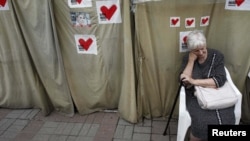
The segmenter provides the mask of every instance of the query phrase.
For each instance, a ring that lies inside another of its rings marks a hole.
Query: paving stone
[[[90,127],[91,129],[91,124],[85,123],[82,128],[79,134],[81,136],[86,136],[88,134]]]
[[[87,119],[88,115],[79,115],[77,112],[74,116],[69,118],[69,122],[74,122],[81,123],[85,123],[86,119]]]
[[[80,136],[76,137],[77,138],[73,141],[94,141],[94,137],[87,137],[83,136]],[[68,140],[67,139],[67,141],[68,141]]]
[[[10,118],[15,119],[19,118],[25,110],[14,110],[10,112],[6,117],[6,118]]]
[[[67,141],[76,141],[78,137],[76,136],[68,136]],[[80,140],[83,141],[85,140]]]
[[[177,122],[173,122],[171,121],[169,126],[170,130],[170,134],[172,135],[176,135],[177,133],[177,129],[178,125]]]
[[[120,118],[118,122],[119,125],[135,125],[133,124],[128,122],[121,118]]]
[[[32,139],[36,134],[37,133],[27,132],[20,132],[14,139],[13,141],[31,141]]]
[[[27,109],[29,110],[26,110],[22,113],[20,114],[19,119],[27,119],[28,115],[32,112],[32,109]]]
[[[96,137],[103,137],[107,139],[110,138],[112,139],[114,135],[116,127],[116,125],[110,124],[101,124],[97,132]]]
[[[35,135],[32,139],[32,141],[49,141],[50,135],[46,134],[39,134]]]
[[[47,121],[45,122],[43,127],[53,128],[57,128],[59,124],[59,122],[49,121]]]
[[[54,132],[54,134],[63,134],[63,132],[67,125],[68,124],[64,122],[60,122]]]
[[[134,133],[133,136],[133,140],[134,140],[138,141],[136,140],[141,141],[150,141],[151,137],[151,135],[149,134],[138,133]]]
[[[70,135],[71,132],[74,127],[74,123],[67,123],[67,124],[63,131],[62,132],[63,135]]]
[[[87,123],[92,124],[94,121],[95,117],[95,113],[91,114],[90,113],[87,117],[86,121],[84,122]]]
[[[152,134],[163,134],[164,131],[166,126],[166,122],[162,121],[153,121],[152,124]],[[168,128],[167,133],[169,133],[169,129]]]
[[[170,136],[168,135],[164,136],[159,134],[152,134],[151,136],[151,140],[154,141],[170,141],[170,138],[169,140]],[[174,141],[174,140],[173,139],[173,141]]]
[[[22,131],[22,128],[23,130],[24,126],[17,125],[13,125],[9,127],[8,130],[9,131],[17,132]]]
[[[48,140],[51,141],[67,141],[68,136],[64,135],[51,135]]]
[[[29,115],[28,114],[26,118],[29,119],[33,119],[40,111],[40,109],[33,109]]]
[[[87,135],[88,136],[93,136],[91,137],[95,136],[100,126],[99,124],[92,124]]]
[[[125,129],[125,125],[117,125],[116,130],[114,136],[114,138],[118,138],[122,139],[123,137],[123,136]]]
[[[80,115],[77,113],[72,117],[68,117],[58,113],[54,112],[47,116],[44,116],[40,110],[41,109],[28,109],[2,110],[0,107],[0,114],[4,113],[4,116],[0,115],[0,141],[164,141],[176,141],[177,127],[178,120],[172,118],[168,130],[166,137],[162,135],[166,125],[167,120],[163,118],[149,119],[145,119],[138,123],[134,124],[127,121],[123,119],[118,116],[117,112],[97,112],[92,114],[86,115]]]
[[[134,126],[125,126],[125,130],[123,136],[124,139],[132,139],[133,134],[134,130]]]
[[[39,130],[38,134],[54,134],[54,131],[57,129],[54,127],[43,127]]]
[[[19,131],[5,131],[1,136],[1,137],[11,139],[13,139],[17,136],[18,132]]]
[[[3,130],[7,130],[15,121],[15,119],[4,119],[0,121],[0,131]]]
[[[70,133],[70,135],[79,135],[80,132],[83,126],[83,124],[81,123],[74,123],[74,127],[72,129]]]
[[[44,124],[44,122],[42,121],[30,121],[28,125],[24,128],[22,132],[31,132],[35,133],[39,131],[40,129]]]
[[[94,124],[101,124],[104,118],[105,114],[106,113],[101,112],[100,113],[96,113],[95,116],[95,117],[93,121]]]
[[[139,133],[146,133],[150,134],[151,132],[151,127],[147,127],[135,126],[134,128],[134,132]]]

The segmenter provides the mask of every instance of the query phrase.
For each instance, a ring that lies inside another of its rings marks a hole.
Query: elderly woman
[[[221,124],[234,124],[235,122],[234,110],[234,106],[232,107],[219,110],[205,110],[200,107],[196,98],[194,95],[194,85],[199,85],[205,87],[217,88],[223,86],[226,80],[226,75],[224,67],[224,55],[216,49],[207,48],[206,39],[202,32],[196,30],[189,33],[187,37],[187,45],[189,52],[185,55],[184,55],[181,69],[181,73],[180,78],[182,82],[185,87],[186,95],[186,105],[189,112],[192,120],[190,129],[190,141],[206,141],[208,137],[208,125]],[[213,61],[213,67],[211,68],[212,63]]]

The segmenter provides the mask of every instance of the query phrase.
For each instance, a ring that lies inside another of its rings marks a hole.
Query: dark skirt
[[[186,102],[187,108],[190,114],[191,118],[191,131],[194,136],[200,138],[204,140],[207,140],[208,136],[208,125],[213,125],[217,124],[219,125],[220,123],[224,125],[226,124],[229,125],[234,125],[235,123],[234,106],[232,107],[227,108],[218,110],[207,110],[201,109],[198,103],[197,99],[194,95],[192,90],[186,90]]]

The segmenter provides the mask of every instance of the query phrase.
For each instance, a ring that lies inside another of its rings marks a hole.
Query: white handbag
[[[231,86],[227,80],[224,85],[222,87],[218,88],[207,88],[199,86],[195,86],[195,94],[197,98],[198,102],[202,109],[208,109],[210,110],[227,108],[232,106],[236,104],[238,99],[237,95],[233,88]],[[216,54],[214,54],[212,63],[208,74],[208,78],[209,78],[212,67],[213,67],[214,61]]]
[[[206,88],[199,86],[195,86],[196,91],[195,92],[198,102],[202,109],[211,109],[209,110],[217,109],[221,109],[230,107],[236,104],[238,99],[236,94],[235,92],[229,83],[226,80],[226,82],[222,87],[218,88]]]

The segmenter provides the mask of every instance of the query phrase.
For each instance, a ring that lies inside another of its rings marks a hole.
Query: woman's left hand
[[[188,75],[182,73],[181,76],[182,83],[186,86],[189,85],[193,85],[193,78]]]

